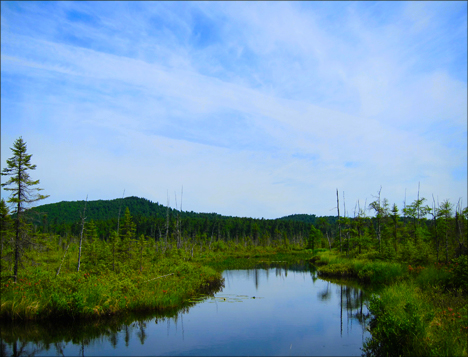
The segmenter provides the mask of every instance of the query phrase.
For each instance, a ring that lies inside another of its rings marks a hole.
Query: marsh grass
[[[369,303],[369,309],[373,316],[370,325],[372,339],[367,339],[363,349],[365,355],[372,356],[405,355],[418,356],[467,356],[468,344],[468,304],[467,300],[468,284],[468,265],[466,255],[453,260],[447,265],[440,263],[426,264],[425,266],[404,264],[399,262],[385,261],[375,252],[348,258],[336,252],[320,252],[311,260],[318,263],[318,274],[327,277],[338,277],[345,276],[355,278],[359,281],[375,288],[378,293],[372,296]]]
[[[468,320],[467,303],[461,291],[457,291],[447,294],[442,287],[436,287],[432,289],[421,289],[417,282],[411,280],[407,280],[386,287],[379,292],[379,296],[375,295],[370,300],[369,309],[374,315],[370,325],[372,336],[364,345],[364,352],[368,356],[403,355],[420,356],[466,356],[468,344]]]
[[[329,256],[324,259],[320,259],[323,265],[318,268],[318,274],[324,276],[331,276],[352,277],[356,278],[365,283],[375,285],[392,283],[405,275],[405,269],[402,265],[398,263],[378,261],[372,261],[361,259],[348,259],[341,257],[335,257]]]
[[[1,285],[2,302],[0,306],[0,318],[5,319],[21,319],[28,320],[35,319],[68,317],[79,318],[95,317],[131,311],[161,311],[182,306],[189,298],[222,284],[221,275],[212,268],[193,263],[166,259],[156,266],[143,272],[136,272],[132,270],[124,270],[118,273],[110,271],[102,272],[92,272],[68,273],[57,276],[51,272],[36,269],[16,283],[9,281]],[[153,278],[168,274],[173,274],[160,279]]]
[[[182,250],[172,250],[160,255],[158,259],[146,263],[141,272],[132,264],[119,264],[114,272],[106,266],[90,271],[90,265],[83,264],[83,268],[89,268],[76,273],[65,267],[59,275],[48,265],[40,267],[30,267],[24,271],[17,283],[13,283],[11,278],[3,277],[0,292],[2,296],[0,307],[0,319],[5,320],[35,320],[51,318],[93,318],[138,311],[163,311],[183,306],[193,298],[222,286],[221,270],[230,269],[244,269],[253,268],[262,264],[266,267],[277,261],[289,262],[310,259],[311,251],[303,251],[280,247],[258,247],[248,250],[229,247],[225,243],[216,245],[216,251],[201,252],[193,257]]]

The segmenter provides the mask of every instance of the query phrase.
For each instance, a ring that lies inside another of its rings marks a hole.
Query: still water
[[[10,337],[1,341],[2,355],[75,356],[216,355],[361,355],[362,344],[370,335],[365,328],[370,316],[365,304],[367,294],[357,287],[342,283],[332,283],[318,278],[314,269],[305,265],[262,269],[224,271],[225,286],[213,296],[197,301],[193,305],[175,313],[170,317],[152,316],[134,317],[106,323],[97,323],[60,325],[52,323],[48,325],[2,326],[4,333],[8,328]]]

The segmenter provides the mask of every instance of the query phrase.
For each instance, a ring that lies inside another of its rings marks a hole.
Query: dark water
[[[319,279],[313,269],[306,266],[290,266],[266,269],[224,271],[225,286],[220,292],[181,311],[173,313],[172,317],[134,316],[104,322],[57,324],[2,325],[2,355],[9,355],[64,356],[171,355],[361,355],[362,344],[369,335],[364,324],[369,320],[368,311],[365,305],[366,293],[355,286],[332,283]]]

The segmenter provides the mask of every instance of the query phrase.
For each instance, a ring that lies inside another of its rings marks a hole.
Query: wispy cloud
[[[49,202],[81,199],[88,193],[95,198],[115,198],[123,191],[165,203],[167,189],[172,193],[184,185],[184,208],[196,211],[214,211],[225,214],[272,218],[294,213],[330,214],[336,187],[345,192],[350,206],[384,187],[383,194],[401,206],[405,189],[414,196],[419,180],[426,196],[433,194],[453,199],[466,198],[467,91],[466,70],[466,3],[384,3],[313,2],[309,3],[100,3],[2,3],[2,165],[9,154],[8,148],[16,137],[23,134],[38,165],[37,176],[51,197]]]

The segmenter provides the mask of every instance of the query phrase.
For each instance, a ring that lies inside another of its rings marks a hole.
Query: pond
[[[364,291],[348,282],[330,282],[318,278],[314,268],[305,264],[284,266],[279,265],[267,269],[229,270],[223,272],[224,287],[213,295],[194,300],[191,306],[165,316],[140,316],[134,315],[108,321],[61,324],[56,323],[40,324],[2,324],[1,355],[65,356],[192,355],[361,355],[362,344],[370,335],[365,327],[370,318],[365,302],[367,297]]]

